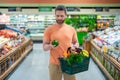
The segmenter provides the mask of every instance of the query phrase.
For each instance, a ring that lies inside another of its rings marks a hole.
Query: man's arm
[[[71,47],[78,48],[79,46],[78,39],[77,38],[77,34],[74,28],[74,33],[72,41],[72,43]]]
[[[73,40],[71,47],[78,48],[79,46],[79,44],[77,40],[75,40],[74,42]]]
[[[49,44],[51,43],[45,40],[43,40],[43,47],[44,51],[47,51],[53,48],[55,47],[51,44]]]

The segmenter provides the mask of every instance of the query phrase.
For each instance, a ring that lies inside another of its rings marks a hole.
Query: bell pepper
[[[53,40],[52,43],[52,45],[56,46],[55,47],[59,45],[59,41],[57,40]]]

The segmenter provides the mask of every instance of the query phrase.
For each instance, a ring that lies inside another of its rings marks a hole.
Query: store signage
[[[104,7],[106,8],[103,8],[104,13],[105,12],[109,12],[109,8],[108,7]]]
[[[103,8],[101,7],[97,7],[96,10],[96,12],[102,12],[103,10]]]
[[[8,10],[9,12],[14,11],[22,11],[22,8],[20,7],[8,7]]]
[[[39,12],[51,12],[52,11],[52,7],[39,7]]]
[[[16,7],[8,7],[8,11],[16,11]]]
[[[76,8],[74,7],[67,7],[67,9],[66,7],[67,11],[75,11]]]

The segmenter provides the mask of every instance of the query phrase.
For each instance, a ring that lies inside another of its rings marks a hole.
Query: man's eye
[[[59,17],[59,15],[56,16]]]
[[[60,16],[63,17],[63,15]]]

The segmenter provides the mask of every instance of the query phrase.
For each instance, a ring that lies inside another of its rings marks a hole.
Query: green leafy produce
[[[77,32],[77,36],[79,44],[80,45],[84,44],[83,43],[84,37],[87,36],[88,32]]]
[[[70,66],[74,64],[78,64],[82,62],[84,58],[84,55],[81,53],[76,54],[72,53],[70,53],[70,55],[64,59],[66,60],[68,65]]]
[[[52,43],[52,45],[56,46],[55,47],[59,45],[59,41],[57,40],[53,40]]]

